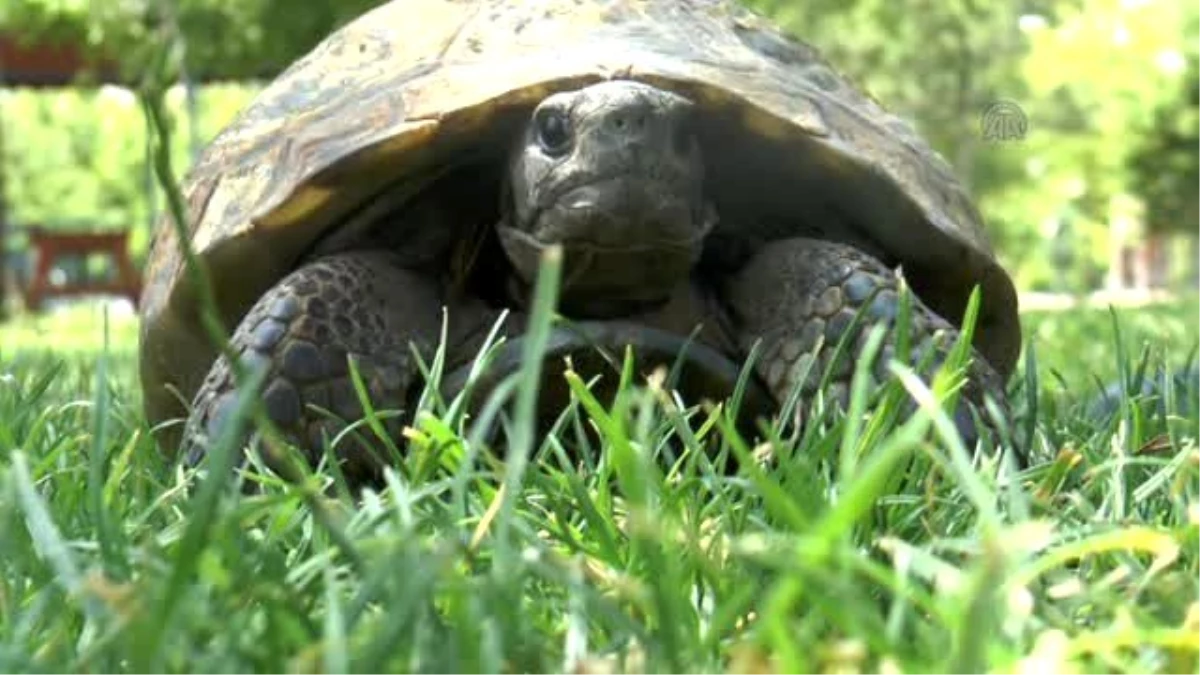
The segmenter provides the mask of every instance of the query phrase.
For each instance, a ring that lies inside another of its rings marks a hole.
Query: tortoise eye
[[[571,131],[568,116],[558,107],[546,107],[540,109],[535,113],[534,120],[536,139],[539,145],[546,154],[552,156],[559,156],[565,153],[571,146]]]

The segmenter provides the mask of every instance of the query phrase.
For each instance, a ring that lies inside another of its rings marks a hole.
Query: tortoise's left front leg
[[[471,344],[497,320],[497,313],[470,298],[449,298],[438,280],[402,267],[400,259],[385,250],[352,250],[306,261],[265,292],[242,319],[229,344],[243,366],[266,371],[258,396],[264,412],[286,441],[298,447],[312,469],[323,459],[326,445],[366,415],[350,369],[353,363],[371,405],[391,413],[382,422],[384,433],[397,443],[402,442],[404,425],[412,421],[412,408],[426,384],[417,357],[430,361],[439,344],[446,306],[446,358],[451,362],[474,353]],[[194,398],[185,438],[187,462],[195,465],[208,453],[209,441],[224,431],[242,393],[229,361],[222,355],[213,365]],[[334,457],[349,481],[356,484],[377,479],[386,459],[367,432],[358,437],[344,437],[334,445]],[[289,468],[269,452],[264,459],[276,470]]]
[[[848,245],[827,241],[794,237],[767,245],[721,288],[722,298],[729,309],[741,348],[747,352],[757,339],[763,340],[757,370],[779,405],[783,403],[808,366],[808,375],[800,385],[799,418],[810,405],[822,377],[833,361],[839,341],[848,334],[846,356],[833,363],[828,394],[845,408],[854,367],[872,324],[881,323],[890,327],[871,371],[876,383],[887,379],[887,362],[895,357],[899,284],[894,273],[879,261]],[[927,378],[943,360],[960,331],[913,296],[910,307],[910,359],[915,366],[932,350],[931,367],[922,372]],[[967,404],[980,405],[986,394],[1006,408],[1004,384],[997,372],[974,350],[962,402],[955,414],[955,422],[969,444],[977,437]],[[866,306],[856,334],[848,335],[858,311]]]

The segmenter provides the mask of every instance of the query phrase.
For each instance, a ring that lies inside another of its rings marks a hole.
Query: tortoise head
[[[704,167],[699,141],[692,126],[693,104],[682,96],[637,82],[611,81],[550,95],[534,108],[510,158],[504,213],[498,230],[504,249],[520,276],[528,284],[536,274],[541,250],[559,243],[565,255],[562,303],[579,313],[597,315],[617,313],[665,298],[688,274],[702,251],[705,237],[716,222],[715,209],[704,193]]]

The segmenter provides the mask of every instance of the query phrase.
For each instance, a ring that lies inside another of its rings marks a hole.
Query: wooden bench
[[[73,230],[51,230],[39,227],[32,227],[27,230],[30,244],[35,256],[34,271],[24,292],[25,305],[32,311],[40,310],[45,299],[52,297],[75,296],[89,294],[123,295],[136,305],[141,289],[141,278],[128,256],[128,230],[97,232]],[[82,282],[59,285],[51,285],[50,274],[57,259],[64,256],[86,257],[90,254],[104,254],[113,262],[116,279],[89,279]]]

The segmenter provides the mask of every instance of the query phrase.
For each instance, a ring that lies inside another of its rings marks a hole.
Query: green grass
[[[1041,382],[1056,387],[1060,381],[1078,387],[1101,381],[1107,383],[1119,377],[1121,360],[1115,352],[1115,340],[1120,336],[1123,349],[1132,359],[1140,358],[1144,350],[1151,350],[1153,358],[1181,368],[1189,353],[1196,348],[1200,327],[1200,299],[1193,293],[1174,302],[1155,304],[1137,308],[1077,308],[1064,311],[1026,312],[1021,319],[1026,339],[1034,342],[1042,372]],[[1114,333],[1114,314],[1118,321],[1119,335]]]
[[[294,486],[257,472],[258,492],[241,494],[224,475],[187,472],[164,461],[149,441],[136,386],[135,324],[113,317],[108,350],[95,311],[78,310],[35,322],[23,317],[0,331],[0,671],[627,671],[1198,672],[1198,383],[1190,380],[1165,392],[1186,414],[1167,414],[1145,396],[1127,396],[1113,413],[1097,414],[1088,407],[1101,381],[1134,379],[1142,364],[1176,369],[1186,365],[1198,340],[1195,298],[1174,305],[1128,312],[1085,310],[1025,317],[1035,356],[1013,380],[1018,430],[1030,430],[1031,465],[1019,474],[1007,462],[968,456],[933,410],[894,421],[895,400],[861,423],[838,415],[799,437],[789,429],[756,447],[710,409],[679,410],[652,385],[634,380],[614,401],[590,400],[585,389],[556,432],[535,438],[524,414],[532,372],[515,380],[517,405],[505,419],[512,460],[499,463],[457,412],[434,407],[421,416],[386,489],[353,499],[340,493],[326,473]],[[776,463],[724,472],[717,460],[770,448]]]
[[[77,356],[81,358],[95,358],[104,347],[106,326],[108,340],[114,353],[132,353],[136,347],[138,321],[136,315],[129,310],[103,302],[84,301],[59,306],[40,314],[21,313],[4,323],[0,323],[0,357],[12,358],[19,354],[40,353]]]

